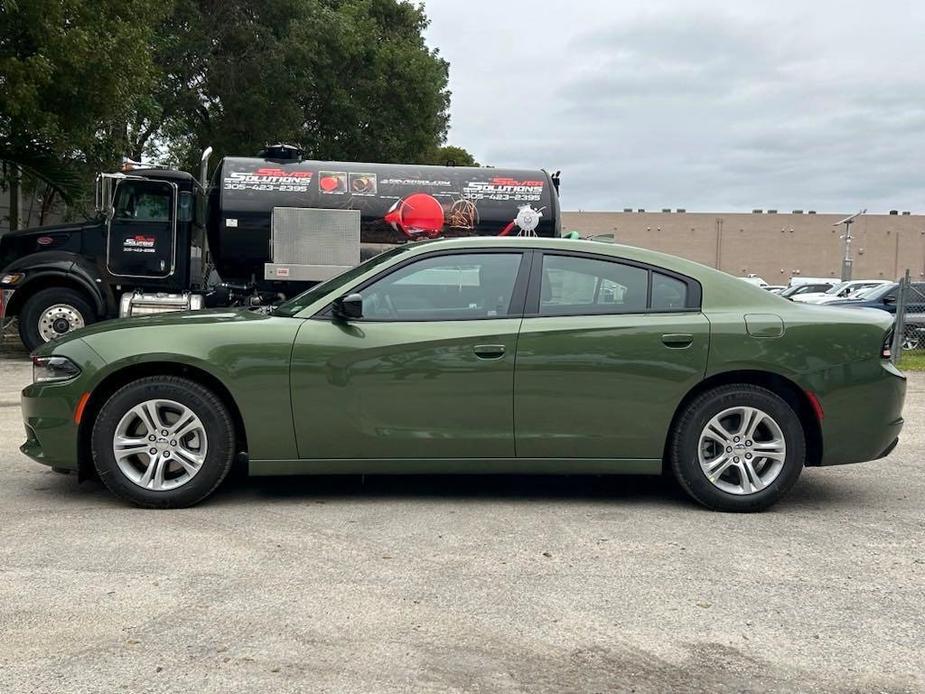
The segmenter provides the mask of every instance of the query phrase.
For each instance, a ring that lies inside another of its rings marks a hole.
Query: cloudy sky
[[[562,201],[565,209],[612,210],[628,207],[654,209],[684,207],[691,211],[749,211],[753,208],[847,212],[866,207],[877,213],[892,209],[925,211],[925,3],[894,0],[713,1],[651,0],[425,0],[425,8],[432,22],[426,38],[449,61],[452,96],[450,143],[466,147],[484,164],[562,169]]]

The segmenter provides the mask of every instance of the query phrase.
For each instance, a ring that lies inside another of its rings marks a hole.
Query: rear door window
[[[539,315],[578,315],[594,313],[614,313],[641,312],[646,310],[648,299],[648,273],[646,269],[626,264],[582,257],[551,255],[543,255]]]
[[[652,286],[651,309],[659,311],[683,310],[687,305],[687,294],[688,288],[686,283],[676,278],[668,276],[658,272],[652,272]]]

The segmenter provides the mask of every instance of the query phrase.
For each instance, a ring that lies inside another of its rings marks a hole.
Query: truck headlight
[[[7,273],[1,276],[0,277],[0,285],[13,287],[22,282],[25,277],[25,273],[14,272],[12,273]]]
[[[80,374],[81,370],[76,364],[66,357],[60,356],[51,356],[49,357],[33,357],[33,383],[41,383],[65,381],[74,378]]]

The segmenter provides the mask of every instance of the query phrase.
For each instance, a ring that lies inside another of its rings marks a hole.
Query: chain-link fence
[[[925,355],[925,282],[912,281],[908,269],[904,276],[899,279],[895,295],[896,320],[894,327],[894,338],[892,346],[892,353],[894,362],[899,360],[903,352],[920,354]],[[888,295],[887,301],[891,300]]]

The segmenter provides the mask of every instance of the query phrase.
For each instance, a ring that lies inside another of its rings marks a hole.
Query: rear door
[[[700,288],[698,282],[663,269],[592,254],[544,252],[534,259],[524,318],[518,342],[514,392],[516,453],[518,457],[660,459],[671,418],[684,395],[705,375],[709,341],[709,323],[700,310]]]
[[[346,322],[334,319],[326,312],[304,323],[297,336],[292,354],[291,381],[293,416],[301,459],[455,459],[513,458],[513,384],[515,351],[529,271],[522,251],[469,251],[420,255],[355,289],[363,295],[363,318]]]
[[[176,238],[177,187],[173,183],[162,181],[128,179],[119,181],[113,199],[113,205],[109,222],[107,246],[107,264],[110,274],[119,277],[152,278],[166,278],[172,274],[175,266]]]

